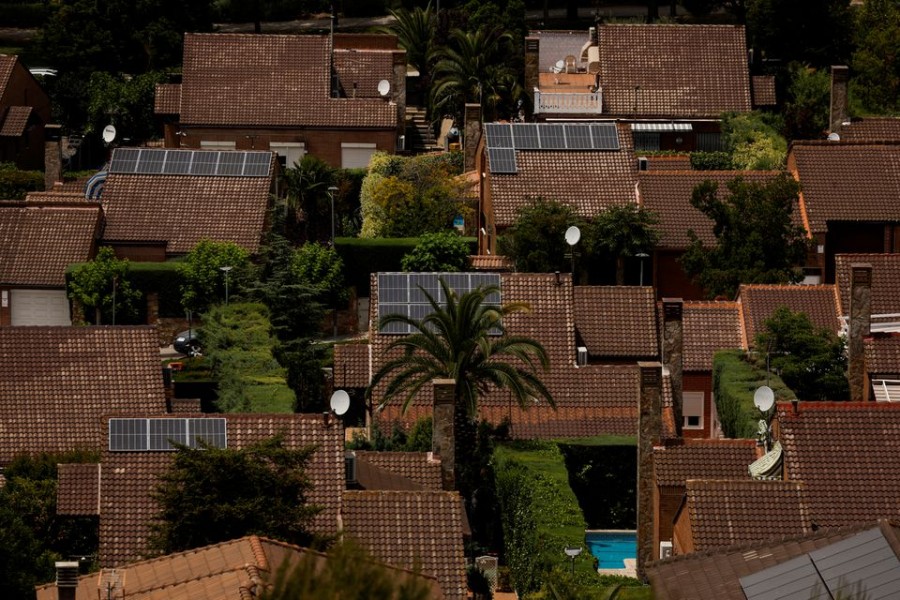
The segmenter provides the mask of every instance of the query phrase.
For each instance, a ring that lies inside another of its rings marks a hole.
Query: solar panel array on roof
[[[491,173],[513,174],[517,173],[516,150],[562,150],[615,151],[620,149],[617,129],[615,123],[490,123],[485,125],[486,142]]]
[[[500,275],[495,273],[378,273],[378,313],[379,321],[386,315],[398,314],[419,320],[424,318],[431,313],[433,309],[424,292],[428,293],[440,306],[447,301],[439,280],[443,279],[457,296],[480,287],[489,286],[500,287]],[[386,334],[410,334],[415,329],[404,323],[391,323],[384,327],[380,327],[379,332]],[[485,303],[489,305],[499,306],[501,302],[500,292],[494,292],[487,297]]]
[[[227,447],[226,418],[156,418],[152,419],[114,418],[109,420],[109,451],[171,451],[176,449],[174,443],[198,449],[201,440],[214,447],[221,448]]]
[[[167,175],[221,176],[228,177],[268,177],[273,153],[264,151],[223,151],[141,148],[119,148],[114,150],[109,169],[109,173],[134,174]]]

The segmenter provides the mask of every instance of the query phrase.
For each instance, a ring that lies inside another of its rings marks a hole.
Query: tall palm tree
[[[379,27],[377,31],[396,35],[398,43],[407,52],[407,62],[418,70],[421,77],[426,77],[429,72],[429,62],[432,51],[432,41],[435,36],[437,24],[435,14],[429,2],[424,9],[418,6],[411,10],[403,8],[393,9],[388,12],[396,21],[390,25]]]
[[[464,411],[471,420],[477,413],[478,400],[492,387],[508,389],[523,409],[531,398],[544,398],[551,406],[555,405],[551,394],[536,373],[538,365],[546,371],[549,367],[549,358],[541,343],[527,337],[506,335],[502,319],[515,313],[529,311],[525,303],[509,303],[498,307],[487,300],[500,292],[498,286],[482,286],[458,296],[441,277],[440,282],[446,301],[444,306],[423,290],[434,312],[420,320],[399,314],[387,315],[381,319],[380,327],[393,323],[402,323],[413,327],[416,332],[392,342],[388,348],[403,348],[403,355],[385,363],[372,379],[367,395],[385,378],[392,377],[385,388],[382,404],[398,397],[403,397],[403,411],[407,410],[416,393],[437,377],[455,380],[455,404],[457,413]]]

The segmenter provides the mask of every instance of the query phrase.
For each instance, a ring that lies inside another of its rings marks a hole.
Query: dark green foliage
[[[0,23],[4,23],[4,27],[27,28],[36,28],[42,25],[47,16],[48,3],[44,2],[24,2],[4,2],[0,3]]]
[[[164,72],[153,71],[132,77],[126,77],[101,71],[90,74],[88,85],[87,125],[86,131],[101,132],[106,125],[111,123],[116,126],[118,139],[143,140],[159,137],[161,131],[154,113],[155,85],[169,81],[167,76]]]
[[[465,270],[468,264],[469,246],[464,238],[454,232],[447,231],[423,235],[414,249],[403,257],[401,265],[404,271],[423,272],[453,272]]]
[[[718,197],[718,184],[708,180],[696,187],[690,204],[711,218],[718,245],[712,248],[705,247],[691,229],[688,234],[693,241],[681,260],[686,273],[702,286],[709,297],[733,297],[740,283],[785,283],[798,281],[801,275],[799,266],[805,258],[809,243],[801,227],[793,223],[791,216],[799,191],[798,183],[788,176],[783,174],[767,183],[757,183],[737,178],[728,183],[728,194],[723,198]]]
[[[518,272],[567,272],[571,270],[571,260],[566,256],[570,249],[565,240],[565,232],[572,224],[584,228],[584,223],[575,213],[570,205],[551,199],[535,198],[518,210],[515,224],[498,241],[498,252],[513,260]]]
[[[347,288],[344,282],[344,271],[343,260],[334,248],[311,242],[303,245],[292,254],[291,266],[292,273],[296,280],[315,291],[315,298],[321,303],[326,304],[330,307],[340,307],[346,303],[349,296]]]
[[[756,438],[758,421],[761,416],[753,401],[754,392],[762,385],[766,385],[773,389],[777,401],[786,401],[795,397],[793,393],[775,373],[767,374],[764,368],[759,368],[747,361],[744,351],[738,350],[718,351],[714,356],[713,369],[713,394],[716,404],[716,408],[725,438]]]
[[[805,62],[817,67],[824,67],[834,64],[843,64],[848,59],[851,40],[852,20],[848,0],[756,0],[747,3],[747,24],[749,44],[770,59],[779,59],[784,63],[795,61]]]
[[[589,529],[634,529],[636,525],[636,476],[637,470],[635,446],[593,446],[560,444],[560,449],[565,459],[566,468],[569,474],[569,483],[578,501]]]
[[[896,0],[867,0],[857,11],[855,36],[856,40],[856,49],[852,57],[852,92],[864,111],[879,114],[900,114],[900,40],[900,2]]]
[[[334,186],[335,170],[315,155],[305,154],[299,163],[288,165],[284,175],[287,192],[284,219],[285,235],[294,242],[307,240],[316,241],[331,241],[331,198],[329,194],[329,188]],[[337,215],[342,213],[339,199],[335,193],[335,230],[338,223]]]
[[[181,302],[180,290],[182,283],[181,275],[178,269],[178,262],[172,261],[163,263],[147,262],[129,262],[129,279],[133,287],[138,290],[146,297],[149,292],[157,293],[159,302],[159,316],[164,317],[179,317],[184,316],[185,312]]]
[[[213,304],[226,301],[226,292],[229,297],[237,297],[249,278],[250,260],[248,251],[232,242],[221,242],[203,238],[179,263],[177,268],[182,280],[182,303],[185,308],[197,312],[205,311]],[[231,267],[227,275],[221,268]]]
[[[252,534],[265,536],[299,545],[308,545],[314,539],[308,530],[309,521],[321,510],[306,500],[312,485],[306,474],[306,468],[315,449],[311,447],[295,449],[286,447],[281,437],[276,437],[242,449],[204,447],[200,449],[178,448],[171,468],[160,477],[160,483],[153,496],[160,506],[159,519],[153,526],[151,546],[161,553],[177,552],[230,540]]]
[[[790,82],[783,111],[785,136],[790,140],[799,139],[815,139],[823,137],[829,125],[830,77],[826,69],[816,69],[800,63],[792,63],[788,68]]]
[[[24,171],[17,169],[13,163],[0,163],[0,199],[5,200],[24,200],[28,192],[41,191],[44,189],[44,180],[43,173],[39,171]]]
[[[690,156],[691,168],[697,170],[732,170],[733,166],[730,153],[724,151],[708,152],[701,152],[692,152]]]
[[[395,21],[391,26],[379,28],[380,32],[396,34],[399,46],[406,50],[407,56],[407,63],[418,69],[420,79],[426,82],[430,81],[431,58],[433,51],[433,42],[436,32],[437,21],[435,13],[430,2],[425,7],[417,6],[411,9],[400,8],[389,11]]]
[[[423,417],[416,422],[410,430],[404,447],[407,452],[430,452],[432,449],[433,425],[432,417]]]
[[[431,597],[431,587],[427,579],[417,577],[412,573],[388,568],[374,561],[357,544],[348,539],[332,546],[322,565],[319,555],[309,552],[305,553],[296,564],[284,563],[277,570],[274,579],[268,582],[271,586],[264,586],[259,600],[297,600],[309,598],[324,600],[426,600]]]
[[[758,366],[764,366],[767,352],[770,366],[801,400],[849,400],[849,385],[845,374],[847,366],[844,341],[833,332],[813,325],[806,313],[792,311],[783,305],[777,309],[765,323],[765,329],[757,337],[756,343],[757,353],[756,358]]]
[[[779,116],[769,113],[753,112],[751,113],[730,113],[723,116],[722,127],[722,139],[731,157],[732,168],[740,170],[778,170],[783,168],[787,153],[787,142],[779,132],[784,128]]]
[[[587,228],[584,246],[592,257],[603,256],[609,257],[616,263],[616,285],[624,285],[624,271],[625,259],[633,257],[640,253],[651,254],[660,238],[660,234],[656,227],[659,221],[655,213],[630,203],[625,205],[611,206],[596,216]]]
[[[130,264],[128,260],[118,260],[110,247],[101,247],[94,260],[83,264],[72,270],[69,280],[69,297],[80,302],[83,306],[93,308],[95,313],[95,324],[113,324],[133,323],[138,313],[137,303],[141,296],[141,292],[132,286],[130,276]]]

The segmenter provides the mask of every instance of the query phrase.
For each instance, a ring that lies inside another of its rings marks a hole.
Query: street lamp
[[[582,551],[582,547],[571,547],[565,546],[564,550],[567,556],[571,559],[572,569],[572,573],[574,576],[574,566],[576,557],[580,555]]]
[[[644,280],[643,276],[644,270],[644,259],[649,257],[648,253],[641,252],[634,255],[640,259],[640,285],[643,286],[644,284]]]
[[[575,245],[579,242],[581,235],[580,229],[576,226],[570,226],[565,233],[565,241],[570,247],[570,252],[568,253],[571,257],[571,263],[572,285],[575,286],[575,257],[576,259]]]
[[[225,304],[228,305],[229,299],[229,272],[234,268],[231,266],[223,266],[219,269],[225,273]]]
[[[334,247],[335,239],[335,222],[334,199],[334,194],[339,188],[335,186],[329,186],[327,189],[329,195],[331,210],[331,246]]]

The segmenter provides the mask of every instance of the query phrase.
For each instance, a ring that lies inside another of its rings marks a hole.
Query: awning
[[[637,132],[687,132],[692,131],[692,125],[689,123],[651,123],[641,122],[639,123],[631,123],[631,130]]]
[[[782,472],[783,454],[780,442],[776,442],[771,450],[762,457],[749,465],[749,473],[752,478],[757,479],[777,479],[781,477]]]

